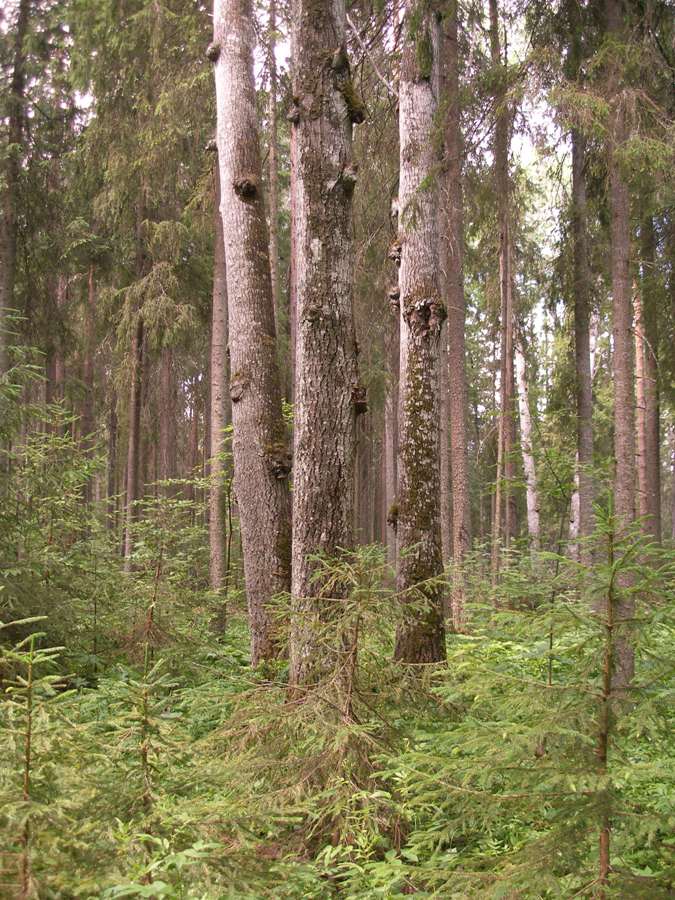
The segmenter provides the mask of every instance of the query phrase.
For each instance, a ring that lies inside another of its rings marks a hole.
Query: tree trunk
[[[6,104],[7,126],[7,142],[10,148],[4,167],[4,188],[1,199],[0,220],[0,377],[5,373],[9,365],[7,350],[8,340],[7,330],[8,324],[7,312],[14,306],[14,293],[17,241],[17,195],[21,173],[21,155],[23,146],[25,74],[25,52],[24,45],[27,32],[31,5],[30,0],[20,0],[17,18],[14,30],[12,72]]]
[[[133,334],[131,349],[131,367],[128,418],[126,489],[125,506],[125,539],[124,543],[125,571],[131,571],[131,555],[133,548],[133,525],[137,518],[136,502],[140,499],[139,492],[140,458],[140,427],[142,396],[142,380],[144,329],[142,314],[138,312],[136,327]]]
[[[517,377],[521,443],[521,448],[526,485],[527,524],[530,550],[533,554],[540,550],[540,515],[535,463],[532,438],[533,432],[526,369],[526,363],[521,340],[517,340],[515,348],[515,361]]]
[[[453,624],[456,630],[464,626],[464,596],[462,576],[463,559],[471,546],[471,520],[468,463],[468,393],[466,371],[465,326],[466,311],[463,268],[464,240],[462,168],[463,148],[460,117],[458,29],[459,3],[454,1],[445,22],[443,40],[444,80],[447,108],[444,131],[446,162],[442,201],[444,237],[444,250],[441,268],[445,277],[444,290],[447,308],[447,394],[450,442],[450,465],[452,504],[452,557],[454,566],[452,601]]]
[[[398,299],[392,307],[391,323],[386,339],[387,377],[384,414],[385,499],[387,559],[389,564],[394,567],[396,563],[398,503],[397,502],[398,436],[398,413],[400,342],[400,315]]]
[[[160,368],[158,408],[159,440],[159,463],[157,478],[162,484],[160,494],[165,497],[171,497],[175,495],[174,487],[166,483],[175,477],[176,473],[176,392],[173,368],[173,352],[171,348],[166,346],[161,348],[160,357]]]
[[[225,430],[229,417],[229,408],[227,391],[228,377],[228,320],[225,254],[222,219],[220,213],[220,186],[219,167],[215,165],[215,223],[210,372],[211,383],[210,398],[211,409],[210,422],[210,479],[209,502],[209,577],[211,590],[219,596],[223,590],[225,575],[225,499],[224,495],[226,469],[223,457],[225,446]],[[221,611],[220,622],[224,625],[225,597],[221,597]]]
[[[643,521],[644,532],[659,543],[661,538],[660,420],[660,406],[657,359],[658,337],[658,303],[657,280],[655,270],[655,236],[652,218],[648,216],[643,220],[641,231],[642,274],[640,292],[636,292],[636,369],[638,388],[641,392],[637,407],[638,429],[638,512]]]
[[[117,514],[118,510],[117,468],[118,464],[117,451],[118,424],[117,419],[117,400],[115,392],[111,391],[109,399],[109,404],[107,430],[107,455],[106,478],[107,487],[106,492],[107,501],[106,508],[107,515],[106,524],[107,529],[116,532],[118,524]]]
[[[631,245],[629,192],[616,157],[617,150],[627,137],[627,131],[617,64],[610,65],[609,77],[611,112],[608,154],[610,202],[611,272],[614,361],[614,509],[617,520],[619,535],[633,523],[635,514],[635,441],[634,372],[630,267],[630,251]],[[625,688],[632,678],[634,663],[632,646],[625,632],[616,642],[617,684]],[[616,40],[625,39],[623,23],[623,8],[621,0],[606,0],[607,32]],[[617,603],[617,619],[623,620],[632,618],[635,603],[630,595],[625,594]]]
[[[317,567],[311,555],[323,552],[331,557],[353,547],[353,489],[357,412],[366,404],[358,382],[355,333],[352,304],[352,198],[357,174],[352,161],[352,123],[363,120],[363,109],[351,83],[349,64],[345,50],[345,0],[292,0],[293,121],[295,166],[293,238],[296,315],[295,443],[293,509],[293,564],[290,681],[291,696],[320,679],[326,660],[322,659],[317,625],[335,605],[321,600],[321,586],[313,577]]]
[[[453,515],[454,497],[452,493],[452,480],[450,450],[450,437],[452,430],[449,397],[448,335],[445,323],[442,328],[439,349],[439,408],[440,414],[439,429],[440,449],[439,453],[440,475],[441,531],[441,544],[444,567],[450,566],[453,558],[452,548],[453,542]],[[452,602],[450,597],[447,613],[451,614]]]
[[[498,435],[497,474],[492,549],[492,567],[493,581],[497,577],[501,561],[500,547],[508,548],[516,529],[513,483],[515,475],[514,447],[515,441],[513,351],[513,288],[509,162],[509,136],[511,115],[507,105],[506,88],[506,69],[503,63],[500,41],[497,0],[490,0],[490,36],[492,64],[499,78],[495,96],[497,110],[494,141],[494,179],[498,205],[499,241],[500,324],[501,328],[500,355],[500,401]]]
[[[403,618],[396,631],[395,659],[407,663],[430,663],[446,659],[442,584],[433,582],[442,576],[439,443],[439,374],[440,336],[446,313],[439,287],[438,269],[437,180],[438,157],[434,140],[439,84],[440,29],[435,13],[408,4],[403,25],[399,95],[400,182],[399,187],[399,239],[401,254],[399,277],[401,310],[398,501],[398,542],[397,589],[404,605]],[[418,19],[413,33],[413,11]]]
[[[269,155],[268,159],[269,197],[269,219],[270,223],[269,236],[269,247],[273,305],[277,334],[281,326],[280,311],[278,230],[279,210],[278,185],[278,165],[277,84],[276,47],[276,0],[269,0],[269,18],[268,59],[270,83],[269,88]]]
[[[217,136],[221,194],[220,208],[225,242],[231,366],[230,392],[232,401],[234,474],[243,545],[245,578],[251,636],[251,657],[253,666],[278,655],[280,649],[269,607],[270,598],[290,587],[290,502],[288,484],[290,464],[285,425],[282,416],[269,257],[269,243],[262,192],[262,167],[259,147],[253,61],[255,41],[254,16],[250,0],[216,0],[214,14],[214,45],[220,48],[215,70],[217,106]]]
[[[593,529],[593,502],[594,498],[592,468],[593,462],[592,379],[590,344],[589,274],[587,243],[585,164],[585,139],[576,129],[572,134],[572,215],[574,274],[574,317],[577,437],[576,494],[577,516],[576,536],[579,541],[579,561],[588,566],[592,561],[588,538]]]

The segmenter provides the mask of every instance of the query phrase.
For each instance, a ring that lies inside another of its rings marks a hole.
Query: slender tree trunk
[[[517,340],[515,348],[515,361],[517,377],[521,443],[521,448],[526,485],[527,520],[529,543],[531,552],[536,553],[540,548],[540,515],[535,462],[533,448],[533,432],[526,369],[526,363],[521,340]]]
[[[398,496],[399,500],[397,585],[405,610],[396,632],[395,659],[408,663],[427,663],[445,659],[445,639],[442,584],[434,583],[442,574],[439,443],[439,366],[441,329],[447,313],[440,292],[438,273],[437,179],[438,157],[434,140],[439,84],[440,27],[435,12],[408,3],[403,24],[399,97],[400,182],[399,187],[399,241],[402,249],[399,275],[401,318]],[[417,21],[413,32],[413,13]]]
[[[209,544],[210,548],[209,578],[211,590],[218,595],[222,593],[225,576],[225,499],[224,495],[226,469],[223,457],[225,446],[225,428],[228,422],[229,410],[227,387],[228,381],[228,321],[225,255],[222,220],[220,213],[220,185],[219,166],[215,165],[215,224],[210,373],[211,380],[210,401],[211,405],[210,430]],[[224,625],[225,597],[221,597],[222,616],[218,622]]]
[[[83,395],[80,421],[82,445],[87,452],[91,453],[94,445],[94,366],[95,344],[95,311],[96,295],[94,273],[94,267],[92,263],[89,268],[85,314],[85,341],[82,380],[84,391]],[[89,479],[84,489],[85,502],[90,502],[92,498],[92,483]]]
[[[253,57],[255,43],[254,16],[250,0],[216,0],[214,11],[214,45],[220,49],[215,68],[217,105],[217,135],[221,196],[220,208],[225,242],[231,366],[230,393],[232,402],[234,474],[243,545],[245,579],[251,636],[252,665],[277,656],[280,649],[269,607],[271,597],[290,588],[290,501],[288,483],[290,463],[285,426],[282,415],[269,258],[269,243],[262,192],[262,166],[259,149]]]
[[[592,468],[593,462],[592,379],[590,345],[590,321],[589,294],[590,274],[588,264],[587,236],[586,190],[584,169],[585,161],[585,139],[576,129],[572,134],[572,214],[574,273],[574,318],[577,432],[577,451],[576,486],[578,514],[577,534],[579,541],[579,560],[588,566],[591,562],[590,546],[587,540],[593,529],[593,502],[594,498]]]
[[[439,427],[440,449],[439,453],[440,475],[441,533],[442,555],[444,566],[450,566],[453,558],[452,550],[453,540],[453,515],[454,497],[452,491],[452,480],[450,450],[450,436],[452,428],[449,398],[448,335],[446,325],[442,326],[439,350],[439,400],[440,420]],[[452,601],[449,597],[449,608],[447,612],[452,613]]]
[[[400,346],[400,311],[397,286],[396,296],[392,306],[391,324],[388,330],[386,354],[387,358],[387,380],[385,397],[384,420],[385,493],[387,559],[392,568],[396,563],[397,529],[398,510],[397,499],[398,437],[398,411]]]
[[[321,599],[321,586],[313,577],[317,568],[310,556],[321,552],[331,556],[353,547],[353,489],[357,412],[365,409],[364,395],[358,384],[355,332],[352,305],[352,198],[357,174],[352,161],[352,123],[362,121],[364,112],[351,83],[349,62],[345,50],[345,0],[293,0],[291,7],[293,87],[294,104],[292,113],[295,166],[293,238],[295,255],[296,343],[294,490],[293,495],[293,562],[290,682],[291,696],[320,679],[326,660],[322,659],[317,626],[335,606]]]
[[[500,565],[500,547],[508,548],[516,529],[513,483],[515,475],[514,449],[515,441],[513,347],[513,286],[509,162],[509,136],[511,115],[507,105],[506,88],[506,69],[503,62],[499,33],[499,22],[497,0],[489,0],[491,57],[494,70],[499,73],[499,82],[495,97],[497,106],[494,142],[494,179],[497,198],[500,240],[499,247],[500,319],[501,330],[500,353],[500,399],[495,507],[493,530],[492,563],[493,580],[497,577]]]
[[[657,280],[655,270],[655,233],[652,219],[648,216],[643,220],[641,228],[642,273],[640,291],[636,293],[636,368],[638,375],[638,387],[643,395],[638,400],[638,513],[644,520],[644,531],[659,543],[661,538],[660,420],[660,405],[657,358],[658,338],[658,303]]]
[[[27,33],[31,6],[30,0],[20,0],[14,32],[12,55],[12,72],[6,104],[7,126],[7,142],[9,147],[4,168],[4,184],[0,204],[0,377],[6,372],[9,362],[7,351],[8,338],[7,331],[7,311],[13,307],[15,278],[17,241],[17,195],[21,170],[21,156],[23,145],[24,116],[25,68],[26,55],[24,46]]]
[[[126,493],[125,538],[124,545],[125,571],[131,571],[131,555],[133,548],[133,526],[138,514],[135,503],[140,499],[139,489],[140,485],[140,434],[142,394],[142,380],[144,329],[142,314],[139,312],[132,339],[131,352],[131,368],[128,419]]]
[[[173,350],[169,347],[162,347],[160,354],[160,368],[158,409],[159,441],[159,463],[157,477],[160,482],[166,482],[174,478],[176,474],[176,392],[173,368]],[[165,497],[171,497],[175,495],[175,490],[171,485],[163,484],[161,488],[161,495]]]
[[[454,566],[452,601],[453,626],[457,631],[464,625],[464,596],[462,570],[464,558],[471,546],[471,520],[468,463],[468,392],[466,372],[465,327],[466,311],[463,268],[464,238],[462,167],[463,149],[460,116],[458,29],[459,3],[453,0],[449,13],[445,19],[443,42],[444,76],[443,84],[447,105],[444,131],[446,162],[442,201],[444,238],[441,268],[445,276],[444,290],[447,307],[447,393],[450,443],[450,463],[452,506],[452,557]]]
[[[622,93],[620,88],[617,62],[611,65],[609,75],[611,112],[609,154],[611,269],[614,363],[614,509],[618,522],[619,536],[633,523],[635,514],[635,420],[634,371],[630,269],[630,251],[631,245],[629,193],[617,160],[617,150],[627,137],[627,131]],[[626,687],[632,678],[634,663],[632,644],[625,632],[616,640],[616,678],[618,686]],[[606,0],[607,31],[610,36],[618,41],[625,39],[623,19],[623,5],[621,0]],[[629,594],[624,593],[616,605],[617,620],[631,619],[634,611],[634,601]]]
[[[117,450],[118,425],[117,418],[117,401],[116,394],[112,391],[110,392],[107,429],[107,458],[106,477],[107,487],[106,491],[107,503],[107,513],[106,526],[108,530],[116,531],[118,523],[117,516],[118,507],[117,470],[118,465]]]

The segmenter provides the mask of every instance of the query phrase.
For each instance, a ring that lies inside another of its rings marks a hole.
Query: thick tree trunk
[[[636,362],[637,386],[641,394],[637,406],[638,430],[638,514],[642,519],[645,532],[659,543],[661,538],[660,420],[660,406],[657,359],[658,339],[658,304],[657,281],[655,270],[655,247],[656,241],[653,222],[650,216],[642,221],[641,236],[642,273],[639,292],[636,292]]]
[[[386,538],[388,563],[393,567],[396,563],[398,505],[397,507],[398,434],[398,412],[400,345],[400,315],[398,299],[393,303],[390,328],[388,329],[386,353],[387,363],[387,377],[384,414],[385,501]]]
[[[444,291],[447,305],[447,392],[450,444],[450,465],[452,504],[452,557],[454,565],[452,601],[453,626],[461,630],[464,622],[464,593],[462,585],[462,566],[464,558],[471,546],[471,520],[468,463],[468,392],[466,372],[465,329],[466,310],[463,273],[464,239],[462,168],[463,144],[460,119],[458,28],[459,3],[453,1],[445,23],[443,42],[444,75],[443,86],[447,108],[445,123],[445,148],[446,162],[442,201],[444,236],[444,251],[441,267],[445,277]]]
[[[515,476],[514,448],[515,444],[513,347],[513,319],[514,315],[509,164],[509,137],[511,117],[506,98],[506,70],[503,63],[499,32],[499,22],[497,0],[489,0],[491,57],[495,73],[499,72],[499,81],[495,97],[497,108],[494,141],[494,180],[498,206],[499,238],[500,325],[501,329],[500,352],[500,401],[498,435],[497,472],[492,547],[492,568],[493,580],[497,577],[500,565],[500,547],[508,548],[516,529],[515,502],[513,483]]]
[[[0,378],[9,366],[7,351],[8,338],[7,331],[7,311],[14,306],[14,293],[17,241],[17,215],[16,206],[21,168],[21,156],[23,144],[25,75],[25,52],[24,45],[27,32],[31,5],[30,0],[20,0],[17,18],[14,30],[12,72],[6,106],[6,114],[8,119],[7,140],[9,147],[4,168],[4,184],[0,204]]]
[[[577,436],[576,498],[577,514],[576,538],[581,541],[578,545],[579,561],[587,565],[591,563],[590,545],[587,540],[593,529],[593,502],[594,498],[592,468],[593,462],[592,379],[590,344],[589,274],[587,242],[585,164],[585,140],[577,130],[572,132],[572,216],[574,271],[574,320]]]
[[[222,593],[225,577],[225,499],[224,495],[226,469],[223,457],[225,446],[225,428],[229,421],[228,372],[228,321],[225,255],[222,220],[220,213],[220,181],[218,165],[215,165],[215,223],[210,372],[211,385],[210,394],[210,477],[209,500],[209,578],[211,590],[218,595]],[[226,598],[221,597],[222,615],[219,620],[224,624],[224,605]]]
[[[214,46],[220,48],[215,69],[217,105],[217,136],[221,194],[220,206],[225,241],[231,368],[230,391],[232,403],[234,474],[243,545],[245,579],[251,636],[251,657],[253,666],[278,655],[280,649],[269,607],[271,597],[290,588],[290,502],[288,484],[290,459],[281,407],[281,394],[276,349],[273,300],[268,251],[269,245],[262,191],[262,167],[259,147],[253,61],[255,41],[254,16],[250,0],[216,0],[214,10]]]
[[[352,161],[352,123],[362,121],[363,111],[352,85],[345,47],[345,0],[292,0],[293,120],[295,168],[293,237],[295,256],[296,342],[294,490],[293,495],[293,563],[290,683],[292,696],[320,678],[324,664],[317,624],[328,615],[333,604],[321,599],[321,586],[313,577],[317,568],[310,555],[320,553],[332,556],[353,547],[353,488],[357,412],[365,402],[358,384],[355,332],[352,305],[352,198],[357,174]]]
[[[529,403],[529,395],[526,370],[526,362],[521,341],[517,339],[515,349],[515,361],[517,377],[521,444],[521,448],[526,486],[527,523],[530,551],[534,553],[538,552],[540,548],[540,514],[535,461],[533,449],[533,435],[532,418]]]
[[[436,13],[409,4],[403,25],[399,95],[400,182],[399,187],[399,237],[401,260],[399,275],[401,318],[398,499],[398,543],[397,588],[404,606],[403,618],[396,631],[395,659],[408,663],[431,663],[445,659],[445,639],[442,584],[433,582],[442,576],[439,443],[439,362],[441,329],[447,314],[439,288],[437,153],[434,140],[435,120],[438,105],[440,30]],[[413,11],[417,20],[413,32]]]
[[[136,325],[132,338],[130,387],[128,413],[127,462],[125,504],[125,536],[124,545],[125,571],[131,571],[131,555],[133,548],[133,526],[138,514],[136,503],[140,498],[140,434],[142,395],[142,381],[144,330],[142,314],[138,312]]]
[[[635,515],[635,416],[634,371],[630,269],[631,234],[630,229],[630,203],[628,187],[623,178],[617,158],[617,150],[628,137],[617,63],[610,66],[609,76],[611,112],[609,139],[609,160],[612,314],[614,357],[614,508],[620,534],[633,523]],[[625,688],[632,678],[634,661],[632,645],[625,632],[616,641],[616,666],[617,684]],[[616,40],[625,39],[622,0],[606,0],[607,32]],[[624,594],[617,604],[617,620],[631,619],[634,611],[634,602],[630,594]],[[626,581],[628,576],[624,575],[621,581]]]

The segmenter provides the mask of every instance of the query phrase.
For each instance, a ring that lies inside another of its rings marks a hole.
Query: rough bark
[[[533,435],[532,418],[529,403],[529,395],[526,368],[526,363],[521,338],[515,342],[515,362],[517,379],[520,428],[521,449],[526,486],[527,523],[530,551],[536,553],[540,548],[540,514],[535,461],[533,449]]]
[[[387,336],[387,377],[384,414],[385,497],[387,559],[392,568],[396,562],[398,506],[396,501],[397,491],[398,434],[399,354],[400,319],[398,300],[392,310],[391,321]]]
[[[443,44],[444,76],[442,84],[447,107],[444,126],[445,148],[445,167],[442,203],[444,236],[442,265],[447,311],[447,392],[450,442],[450,467],[452,502],[452,556],[454,567],[452,601],[453,624],[456,630],[462,627],[464,618],[464,602],[461,569],[464,558],[471,546],[471,520],[468,463],[468,394],[466,370],[465,329],[466,309],[463,272],[464,240],[462,166],[463,150],[460,116],[458,28],[458,2],[453,2],[445,21]]]
[[[578,545],[579,560],[586,565],[591,563],[590,546],[587,539],[593,529],[593,502],[594,498],[592,468],[593,463],[592,380],[590,342],[590,319],[589,294],[590,274],[588,265],[585,166],[585,139],[576,129],[572,134],[572,217],[574,272],[574,317],[577,445],[576,488],[577,519],[576,536],[580,541]]]
[[[262,192],[262,165],[260,157],[253,65],[255,40],[254,17],[250,0],[216,0],[214,8],[214,42],[220,50],[215,69],[217,108],[217,137],[221,192],[220,208],[225,242],[231,372],[230,393],[232,404],[234,477],[241,527],[253,666],[278,655],[280,648],[269,606],[272,597],[290,587],[290,504],[288,484],[290,461],[282,412],[269,258],[269,241]]]
[[[117,516],[118,509],[117,484],[117,468],[118,464],[117,451],[118,424],[117,419],[117,398],[115,393],[111,390],[109,401],[107,433],[106,495],[107,499],[106,508],[107,513],[106,526],[108,530],[117,531]]]
[[[216,163],[214,180],[215,204],[215,225],[211,334],[210,379],[211,379],[210,402],[211,410],[210,421],[209,552],[209,578],[211,590],[218,595],[222,593],[225,577],[225,481],[226,471],[223,456],[225,444],[225,428],[228,423],[230,413],[227,390],[228,381],[228,321],[225,253],[222,220],[220,213],[220,182],[218,166]],[[221,619],[224,624],[224,604]],[[223,605],[226,598],[220,598]]]
[[[412,21],[413,5],[407,4],[403,26],[399,96],[400,181],[399,185],[400,301],[400,364],[397,588],[405,611],[396,632],[395,659],[407,663],[431,663],[445,659],[442,585],[434,581],[442,576],[439,444],[439,365],[441,329],[446,313],[439,286],[438,219],[438,155],[434,139],[435,117],[438,108],[440,27],[435,13],[424,8],[416,9],[415,29]]]
[[[293,238],[296,337],[295,352],[295,431],[293,517],[293,561],[290,684],[292,694],[317,681],[323,667],[317,626],[335,606],[321,599],[321,585],[312,579],[317,567],[310,555],[322,552],[332,557],[353,547],[353,488],[357,409],[363,398],[359,390],[352,302],[352,199],[356,178],[351,149],[352,123],[363,120],[363,112],[352,85],[345,47],[345,10],[343,0],[292,0],[293,133],[295,165]]]
[[[498,6],[496,0],[489,0],[491,58],[492,64],[499,77],[495,94],[496,112],[494,139],[494,179],[498,208],[499,238],[500,338],[500,394],[498,434],[497,470],[492,543],[492,575],[496,579],[500,566],[500,548],[508,548],[516,529],[513,483],[515,475],[514,449],[515,441],[513,349],[513,292],[509,157],[510,114],[506,93],[506,71],[503,64],[499,30]]]
[[[27,33],[31,6],[30,0],[20,0],[14,32],[12,55],[12,71],[8,94],[3,112],[8,121],[7,139],[8,149],[4,173],[4,187],[0,202],[0,377],[4,374],[9,364],[7,352],[7,311],[13,307],[17,243],[17,193],[21,170],[21,157],[23,142],[24,117],[25,69],[26,56],[24,44]]]
[[[144,327],[142,314],[139,313],[133,334],[130,354],[131,360],[130,386],[128,412],[127,461],[125,501],[125,534],[124,545],[125,571],[131,571],[131,554],[133,550],[133,526],[138,514],[136,503],[140,498],[140,427],[142,396],[142,382]]]
[[[273,304],[277,334],[280,328],[280,293],[279,270],[278,229],[279,208],[278,175],[278,145],[277,100],[278,88],[277,81],[276,50],[276,0],[269,0],[269,14],[268,61],[270,82],[268,103],[269,115],[269,145],[268,168],[269,194],[269,249]]]
[[[608,153],[609,181],[611,256],[612,318],[614,357],[614,509],[617,520],[619,536],[633,523],[635,515],[635,414],[632,304],[630,274],[630,251],[631,245],[629,192],[617,160],[617,150],[626,139],[627,132],[619,72],[620,60],[616,57],[609,67],[608,76],[611,110]],[[634,663],[632,646],[625,632],[616,642],[617,685],[625,687],[632,678]],[[625,38],[623,16],[624,12],[621,0],[605,0],[607,33],[617,44],[611,51],[615,57],[619,54],[618,42]],[[630,595],[624,593],[617,603],[617,619],[624,620],[633,617],[634,602]],[[628,580],[626,575],[620,581]]]
[[[658,338],[658,288],[655,267],[655,248],[656,240],[652,218],[648,216],[643,219],[641,227],[641,254],[642,258],[640,288],[636,295],[636,362],[637,386],[641,394],[637,405],[638,431],[638,514],[643,519],[644,532],[659,543],[661,539],[660,419],[660,402],[657,358]]]

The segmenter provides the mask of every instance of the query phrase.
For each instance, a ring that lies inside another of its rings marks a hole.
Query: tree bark
[[[617,150],[627,137],[627,131],[619,71],[620,61],[615,59],[610,65],[608,76],[611,110],[608,153],[610,205],[612,316],[614,356],[614,511],[617,519],[619,536],[633,523],[635,515],[635,417],[634,370],[630,268],[631,233],[630,228],[630,203],[628,187],[622,175],[617,158]],[[626,687],[632,679],[634,660],[632,645],[625,632],[616,642],[616,664],[617,686]],[[607,34],[617,42],[625,39],[623,18],[624,12],[621,0],[605,0]],[[634,611],[634,602],[630,594],[624,593],[616,607],[618,620],[630,619]],[[614,47],[611,51],[616,55],[620,48]]]
[[[636,363],[637,387],[641,394],[637,406],[638,432],[638,514],[642,518],[645,533],[657,542],[661,542],[661,488],[660,465],[660,404],[657,357],[658,339],[658,297],[655,267],[655,248],[656,240],[651,215],[643,219],[641,230],[642,275],[639,290],[636,294],[635,326],[636,332]]]
[[[14,304],[14,294],[17,241],[17,194],[21,172],[21,157],[23,146],[24,113],[25,73],[26,55],[24,45],[27,33],[31,6],[30,0],[20,0],[14,32],[12,55],[12,72],[6,104],[8,149],[4,174],[4,189],[2,193],[0,212],[0,377],[6,372],[9,364],[8,353],[7,314]]]
[[[125,571],[131,571],[131,554],[133,550],[133,526],[139,514],[135,504],[140,498],[139,492],[140,482],[140,427],[142,396],[142,379],[144,332],[143,314],[139,312],[132,339],[131,352],[131,367],[128,418],[126,490],[125,503],[125,538],[124,543]]]
[[[577,450],[576,482],[577,506],[577,530],[579,561],[588,566],[592,561],[588,538],[593,529],[593,502],[594,498],[592,468],[593,463],[592,380],[590,344],[590,321],[589,294],[590,274],[588,265],[585,166],[585,138],[576,129],[572,133],[572,215],[574,274],[574,327],[575,349]]]
[[[399,93],[400,182],[399,186],[400,300],[400,392],[399,405],[398,542],[397,588],[405,610],[396,632],[395,659],[407,663],[431,663],[446,659],[443,613],[443,586],[436,580],[442,577],[439,442],[439,375],[440,337],[446,310],[440,292],[437,212],[438,200],[437,172],[439,160],[434,141],[435,119],[438,105],[440,30],[436,12],[407,3],[403,25]],[[413,32],[413,11],[417,20]]]
[[[499,22],[497,0],[489,0],[491,58],[492,64],[499,77],[495,98],[497,108],[494,141],[494,179],[498,205],[499,241],[500,327],[500,401],[498,435],[497,470],[492,546],[492,568],[493,580],[497,578],[501,560],[500,547],[508,548],[516,529],[513,483],[515,475],[515,465],[513,454],[515,439],[513,351],[513,289],[509,161],[509,137],[511,121],[506,92],[506,69],[503,63],[499,32]]]
[[[526,485],[527,524],[530,549],[531,553],[537,553],[540,548],[540,515],[535,462],[533,447],[533,438],[532,418],[529,403],[529,396],[526,369],[526,363],[521,338],[515,342],[515,361],[517,377],[521,443],[521,448]]]
[[[270,85],[269,90],[269,155],[268,159],[269,199],[269,219],[270,223],[269,236],[269,247],[273,305],[277,333],[279,333],[281,324],[280,315],[280,300],[278,230],[279,208],[278,185],[278,145],[277,100],[278,91],[276,57],[276,0],[269,0],[269,34],[268,42],[269,51],[268,58]]]
[[[223,457],[225,445],[225,428],[228,423],[230,413],[227,392],[228,378],[228,316],[225,254],[222,219],[220,213],[220,183],[219,168],[217,164],[214,168],[215,216],[214,259],[212,301],[211,345],[210,376],[211,380],[210,401],[211,406],[210,427],[209,549],[209,577],[211,590],[220,597],[221,613],[220,620],[224,626],[225,597],[221,597],[225,578],[225,483],[226,469]]]
[[[400,345],[400,315],[398,299],[392,309],[391,322],[386,339],[387,377],[384,414],[385,497],[387,560],[392,567],[396,565],[397,544],[397,523],[398,513],[397,500],[398,438],[398,412]]]
[[[269,242],[262,192],[262,165],[260,157],[253,65],[255,40],[254,17],[250,0],[216,0],[214,10],[214,44],[220,48],[215,68],[217,107],[217,137],[221,195],[220,207],[225,241],[231,368],[230,391],[232,403],[234,476],[243,544],[244,570],[251,636],[251,657],[253,666],[279,655],[280,648],[269,606],[273,596],[290,588],[290,502],[288,484],[290,463],[285,426],[282,415],[269,258]]]
[[[323,553],[331,557],[353,547],[353,490],[357,410],[364,405],[358,382],[355,333],[352,304],[352,198],[357,174],[352,161],[352,123],[363,120],[363,109],[353,88],[345,46],[345,9],[343,0],[292,0],[293,133],[295,170],[293,197],[294,290],[296,307],[295,432],[293,510],[293,561],[290,684],[291,696],[319,680],[327,660],[322,659],[317,626],[335,605],[322,600],[312,554]]]
[[[176,476],[176,396],[175,379],[173,369],[173,352],[171,347],[163,346],[160,352],[160,368],[158,408],[159,432],[159,463],[157,475],[158,480],[163,483],[161,487],[161,495],[165,497],[171,497],[175,495],[175,490],[173,486],[167,483]]]
[[[463,267],[464,247],[463,191],[462,176],[463,145],[460,116],[458,28],[459,4],[454,0],[445,21],[443,44],[444,73],[443,86],[447,107],[444,130],[446,163],[442,197],[443,225],[445,234],[443,258],[441,268],[445,278],[444,290],[447,308],[447,393],[450,443],[450,466],[452,505],[452,557],[454,566],[452,601],[453,624],[456,630],[464,626],[464,595],[462,573],[464,557],[471,547],[471,519],[468,462],[468,392],[466,370],[465,328],[466,310]]]

